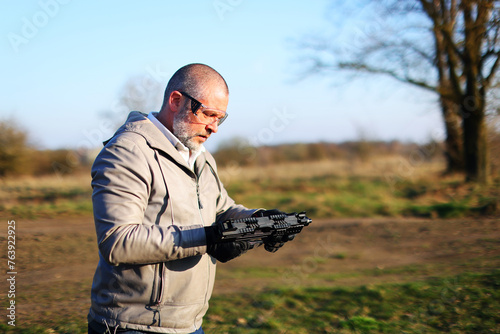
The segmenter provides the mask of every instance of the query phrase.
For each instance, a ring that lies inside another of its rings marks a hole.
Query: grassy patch
[[[2,180],[0,191],[0,214],[17,218],[26,218],[31,219],[67,216],[73,216],[90,215],[92,211],[90,175],[86,174],[71,176],[46,176],[37,178],[29,177],[7,180]]]
[[[252,294],[223,296],[213,297],[204,327],[207,332],[222,333],[415,333],[436,333],[447,332],[460,333],[483,332],[498,332],[500,328],[500,315],[497,311],[500,307],[500,270],[485,274],[464,274],[449,278],[431,279],[426,281],[403,284],[389,284],[348,288],[319,288],[273,289],[256,295]]]
[[[445,218],[458,218],[467,216],[496,215],[500,214],[500,179],[495,179],[491,186],[485,187],[462,183],[462,176],[444,178],[440,176],[441,169],[429,171],[434,165],[424,165],[413,168],[412,173],[404,177],[398,171],[398,165],[390,165],[391,160],[388,158],[360,164],[343,165],[338,161],[323,161],[310,163],[274,165],[263,168],[253,167],[241,167],[234,171],[221,169],[220,174],[229,193],[237,202],[249,207],[279,208],[284,211],[306,211],[311,218],[352,217],[399,217],[403,216]],[[0,196],[0,213],[8,216],[33,219],[44,217],[88,215],[92,214],[90,176],[86,174],[72,177],[50,177],[10,180],[3,180]]]
[[[500,270],[494,270],[488,273],[478,274],[467,273],[447,278],[435,278],[424,281],[401,284],[387,284],[352,287],[332,287],[288,288],[268,289],[260,293],[248,292],[213,297],[203,326],[206,333],[402,333],[440,333],[444,332],[459,333],[497,333],[500,329]],[[28,326],[17,321],[16,327],[0,324],[0,331],[7,333],[40,334],[45,333],[86,333],[85,320],[65,313],[63,317],[53,317],[51,323],[43,324],[40,320]]]
[[[39,285],[31,287],[33,295],[21,294],[16,299],[17,309],[15,327],[5,324],[7,321],[0,323],[0,333],[41,334],[82,334],[87,333],[87,325],[86,316],[88,312],[89,304],[89,287],[91,282],[90,281],[74,282],[65,281],[58,284],[42,283]],[[6,304],[2,303],[2,308]]]
[[[288,212],[300,210],[306,210],[309,216],[316,218],[339,217],[393,217],[406,216],[436,218],[459,218],[468,216],[489,215],[499,214],[500,207],[499,203],[500,195],[493,187],[477,188],[462,184],[452,180],[427,178],[422,180],[391,183],[378,176],[355,176],[341,177],[334,175],[319,176],[283,179],[260,179],[249,181],[239,181],[235,180],[226,185],[227,190],[237,202],[242,203],[249,207],[275,207]]]

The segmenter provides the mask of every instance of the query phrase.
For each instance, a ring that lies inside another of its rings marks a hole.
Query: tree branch
[[[356,63],[348,62],[341,62],[337,65],[339,70],[351,70],[355,71],[368,73],[377,74],[387,75],[401,82],[410,84],[433,92],[437,92],[437,87],[423,81],[416,80],[406,76],[405,77],[401,76],[396,72],[388,69],[371,67],[365,64]]]
[[[500,64],[500,52],[499,50],[496,54],[496,58],[490,70],[490,72],[485,78],[483,86],[486,88],[490,87],[494,77],[495,77],[497,71]]]

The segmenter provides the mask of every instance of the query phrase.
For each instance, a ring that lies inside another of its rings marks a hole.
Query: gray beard
[[[190,129],[189,125],[188,116],[189,118],[188,112],[181,112],[174,115],[173,126],[173,133],[179,140],[183,144],[190,150],[192,154],[198,153],[201,149],[202,145],[198,143],[194,142],[193,138],[197,136],[195,132]]]

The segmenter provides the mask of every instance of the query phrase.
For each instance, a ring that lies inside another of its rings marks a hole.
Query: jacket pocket
[[[207,293],[209,279],[208,274],[207,261],[208,255],[198,255],[177,260],[165,262],[166,270],[164,281],[164,294],[162,297],[162,305],[180,305],[203,304]]]
[[[164,275],[165,265],[163,262],[155,265],[155,268],[154,279],[151,298],[150,305],[153,306],[157,306],[161,304],[163,296],[164,284],[165,279]]]

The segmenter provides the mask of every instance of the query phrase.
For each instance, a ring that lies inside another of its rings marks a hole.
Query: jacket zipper
[[[207,163],[209,167],[216,180],[217,184],[219,188],[219,192],[221,192],[220,184],[215,172],[212,167],[208,162],[205,162],[205,163],[197,175],[195,172],[196,180],[196,190],[198,199],[199,211],[202,223],[204,224],[203,215],[202,217],[201,209],[203,209],[203,206],[201,202],[199,187],[199,178],[201,175]],[[208,278],[206,289],[205,298],[205,302],[207,302],[208,292],[209,288],[208,288],[211,283],[210,276],[211,278],[210,261],[207,261],[206,264],[207,264]],[[196,320],[197,316],[198,318],[199,312],[195,318]],[[196,327],[194,323],[194,327]]]
[[[199,178],[201,175],[205,167],[205,162],[197,175],[195,172],[196,187],[196,191],[198,203],[199,209],[203,209],[203,205],[201,202],[201,196],[199,186]],[[201,211],[200,214],[201,216]]]
[[[165,263],[161,262],[158,267],[158,275],[159,279],[158,284],[158,289],[156,292],[156,300],[154,301],[154,305],[158,307],[161,305],[162,297],[163,299],[164,281],[164,273],[163,275],[164,269],[164,264]]]
[[[203,209],[203,206],[201,202],[199,187],[198,178],[196,181],[196,190],[198,202],[199,209]]]

